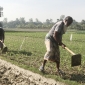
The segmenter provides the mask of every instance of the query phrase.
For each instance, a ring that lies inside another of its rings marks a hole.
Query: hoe
[[[70,48],[65,47],[66,50],[72,54],[71,61],[71,65],[72,67],[75,66],[81,65],[81,54],[76,54],[69,49]]]

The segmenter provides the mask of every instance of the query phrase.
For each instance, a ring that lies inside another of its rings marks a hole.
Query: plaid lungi
[[[59,45],[53,42],[49,39],[45,39],[45,43],[47,51],[44,56],[44,59],[47,60],[56,61],[60,62],[60,54]]]

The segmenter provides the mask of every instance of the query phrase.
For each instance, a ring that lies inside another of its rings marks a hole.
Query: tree
[[[50,20],[48,19],[46,19],[46,24],[50,24]]]
[[[31,22],[32,24],[33,20],[32,17],[31,19],[30,17],[29,22]]]
[[[51,23],[54,21],[51,19],[48,21]]]
[[[20,23],[20,27],[22,28],[25,27],[25,19],[23,17],[19,19]]]
[[[6,17],[5,19],[4,17],[3,22],[3,27],[6,28],[8,27],[7,22],[8,22]]]
[[[61,20],[57,19],[57,22]]]
[[[5,23],[7,23],[7,18],[4,18],[3,21]]]
[[[36,17],[36,23],[39,23],[39,21]]]
[[[23,17],[19,19],[20,23],[25,25],[25,19]]]
[[[63,20],[65,17],[65,15],[61,15],[60,18],[60,20]]]
[[[42,23],[43,22],[41,22],[36,18],[35,22],[34,23],[32,18],[31,17],[27,23],[23,17],[22,16],[19,20],[17,17],[15,21],[9,21],[8,23],[7,18],[4,18],[2,24],[3,22],[3,27],[6,28],[40,28],[38,29],[45,28],[51,28],[55,23],[55,21],[54,23],[52,19],[46,19],[46,21]],[[72,25],[68,27],[68,29],[72,29],[81,30],[85,30],[85,20],[84,19],[80,22],[78,22],[75,20],[74,19]],[[61,15],[59,20],[58,18],[57,21],[63,20],[65,17],[65,15]]]
[[[81,24],[85,24],[85,20],[83,20],[82,19]]]

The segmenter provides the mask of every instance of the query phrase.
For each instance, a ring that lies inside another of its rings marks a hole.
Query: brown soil
[[[56,82],[55,80],[48,78],[46,78],[38,74],[32,72],[28,70],[26,70],[17,66],[14,65],[6,61],[0,59],[0,85],[66,85],[60,82]]]

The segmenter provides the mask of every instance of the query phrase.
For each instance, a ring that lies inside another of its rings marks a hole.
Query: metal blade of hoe
[[[81,54],[75,54],[77,55],[73,55],[71,58],[71,65],[72,67],[75,66],[81,65]]]

